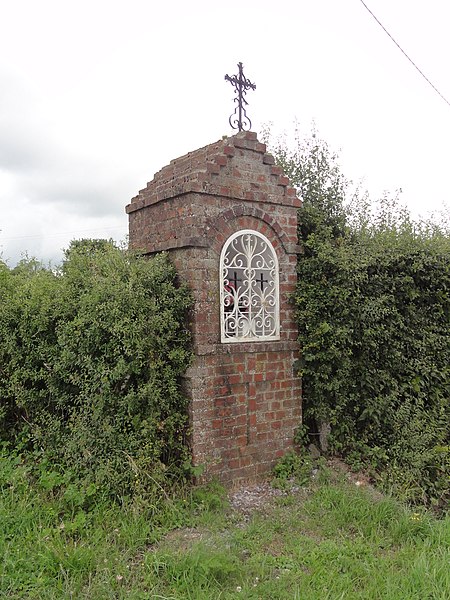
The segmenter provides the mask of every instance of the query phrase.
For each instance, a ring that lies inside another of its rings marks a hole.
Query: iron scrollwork
[[[253,231],[246,230],[232,236],[224,248],[221,261],[222,294],[222,341],[245,341],[267,339],[278,339],[279,332],[278,297],[278,265],[275,253],[270,243],[264,236]]]
[[[229,119],[229,123],[232,129],[238,129],[239,132],[245,130],[250,130],[252,125],[249,117],[247,116],[245,107],[249,105],[245,97],[246,94],[249,89],[256,90],[256,85],[246,78],[243,73],[243,63],[239,61],[238,66],[239,74],[234,76],[225,75],[225,80],[230,82],[235,88],[235,92],[238,96],[234,98],[234,102],[237,103],[235,110]]]

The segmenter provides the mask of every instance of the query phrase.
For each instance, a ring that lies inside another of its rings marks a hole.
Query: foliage
[[[150,505],[139,511],[132,505],[119,505],[107,500],[81,507],[58,491],[45,489],[33,479],[30,469],[17,454],[5,449],[0,455],[0,597],[26,600],[70,598],[100,600],[107,598],[141,600],[151,598],[198,599],[272,598],[281,600],[329,598],[399,600],[443,599],[448,597],[450,578],[448,567],[450,532],[450,517],[439,520],[424,511],[412,512],[389,497],[384,497],[333,474],[332,480],[324,484],[313,482],[295,492],[284,491],[248,514],[230,510],[223,499],[225,493],[217,487],[178,490],[177,496],[169,495],[152,510]],[[211,498],[222,499],[222,508]]]
[[[191,300],[186,289],[176,285],[175,272],[165,255],[149,259],[132,255],[103,240],[84,240],[72,244],[59,271],[48,269],[33,260],[25,260],[12,270],[0,269],[0,366],[0,437],[52,466],[56,482],[63,474],[88,489],[90,485],[117,495],[141,495],[174,474],[173,468],[187,460],[186,435],[187,401],[180,391],[179,379],[190,362],[189,337],[183,321]]]
[[[300,369],[304,388],[304,418],[317,436],[327,424],[332,426],[328,442],[333,450],[342,453],[358,467],[371,467],[383,476],[385,483],[410,500],[435,503],[442,507],[448,502],[450,466],[449,440],[450,386],[450,233],[448,224],[413,220],[397,199],[383,198],[375,207],[364,194],[349,195],[349,184],[342,175],[336,157],[314,131],[312,137],[304,141],[298,136],[293,151],[289,150],[283,140],[276,142],[272,150],[302,197],[303,205],[299,212],[299,235],[305,252],[299,257],[296,301],[302,357]]]
[[[304,454],[293,451],[289,451],[277,463],[273,469],[273,477],[274,475],[273,486],[281,488],[285,488],[289,487],[289,483],[295,482],[301,485],[305,484],[310,480],[314,470],[317,470],[316,466],[312,458],[309,454]]]

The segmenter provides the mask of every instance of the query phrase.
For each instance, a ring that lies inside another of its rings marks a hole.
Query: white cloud
[[[124,206],[170,160],[231,133],[227,121],[233,109],[233,91],[223,75],[236,73],[236,62],[243,61],[247,76],[256,83],[257,91],[249,93],[249,113],[256,131],[271,120],[279,127],[291,127],[296,116],[306,129],[313,118],[324,138],[335,148],[342,148],[343,171],[355,181],[364,176],[370,191],[377,195],[384,189],[404,189],[403,199],[416,214],[449,201],[447,174],[450,157],[450,109],[420,77],[358,2],[345,3],[328,0],[272,3],[267,0],[231,1],[220,4],[202,0],[156,3],[145,0],[24,0],[15,3],[3,1],[0,31],[0,251],[13,262],[25,249],[44,259],[57,260],[73,236],[107,237],[112,230],[121,238],[128,227]],[[449,98],[450,82],[447,60],[450,44],[446,29],[450,15],[446,0],[435,0],[431,11],[417,0],[379,1],[371,8]]]

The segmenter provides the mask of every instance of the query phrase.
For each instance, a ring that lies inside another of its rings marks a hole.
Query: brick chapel
[[[188,282],[194,298],[191,322],[195,360],[184,376],[183,387],[190,400],[191,445],[193,465],[204,465],[203,479],[218,478],[226,483],[257,479],[267,474],[281,456],[293,446],[294,435],[301,418],[301,383],[296,373],[298,347],[293,305],[290,298],[296,287],[297,235],[297,212],[300,202],[285,176],[254,132],[241,132],[174,160],[155,175],[126,208],[129,218],[129,246],[148,255],[167,250],[182,280]]]

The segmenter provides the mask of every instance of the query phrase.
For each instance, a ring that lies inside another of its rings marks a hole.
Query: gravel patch
[[[294,485],[290,486],[289,489],[284,489],[274,488],[269,481],[265,481],[250,485],[231,491],[228,496],[231,508],[236,511],[241,513],[248,518],[254,511],[262,511],[267,507],[272,506],[275,498],[286,496],[292,493],[298,492],[300,488]]]

